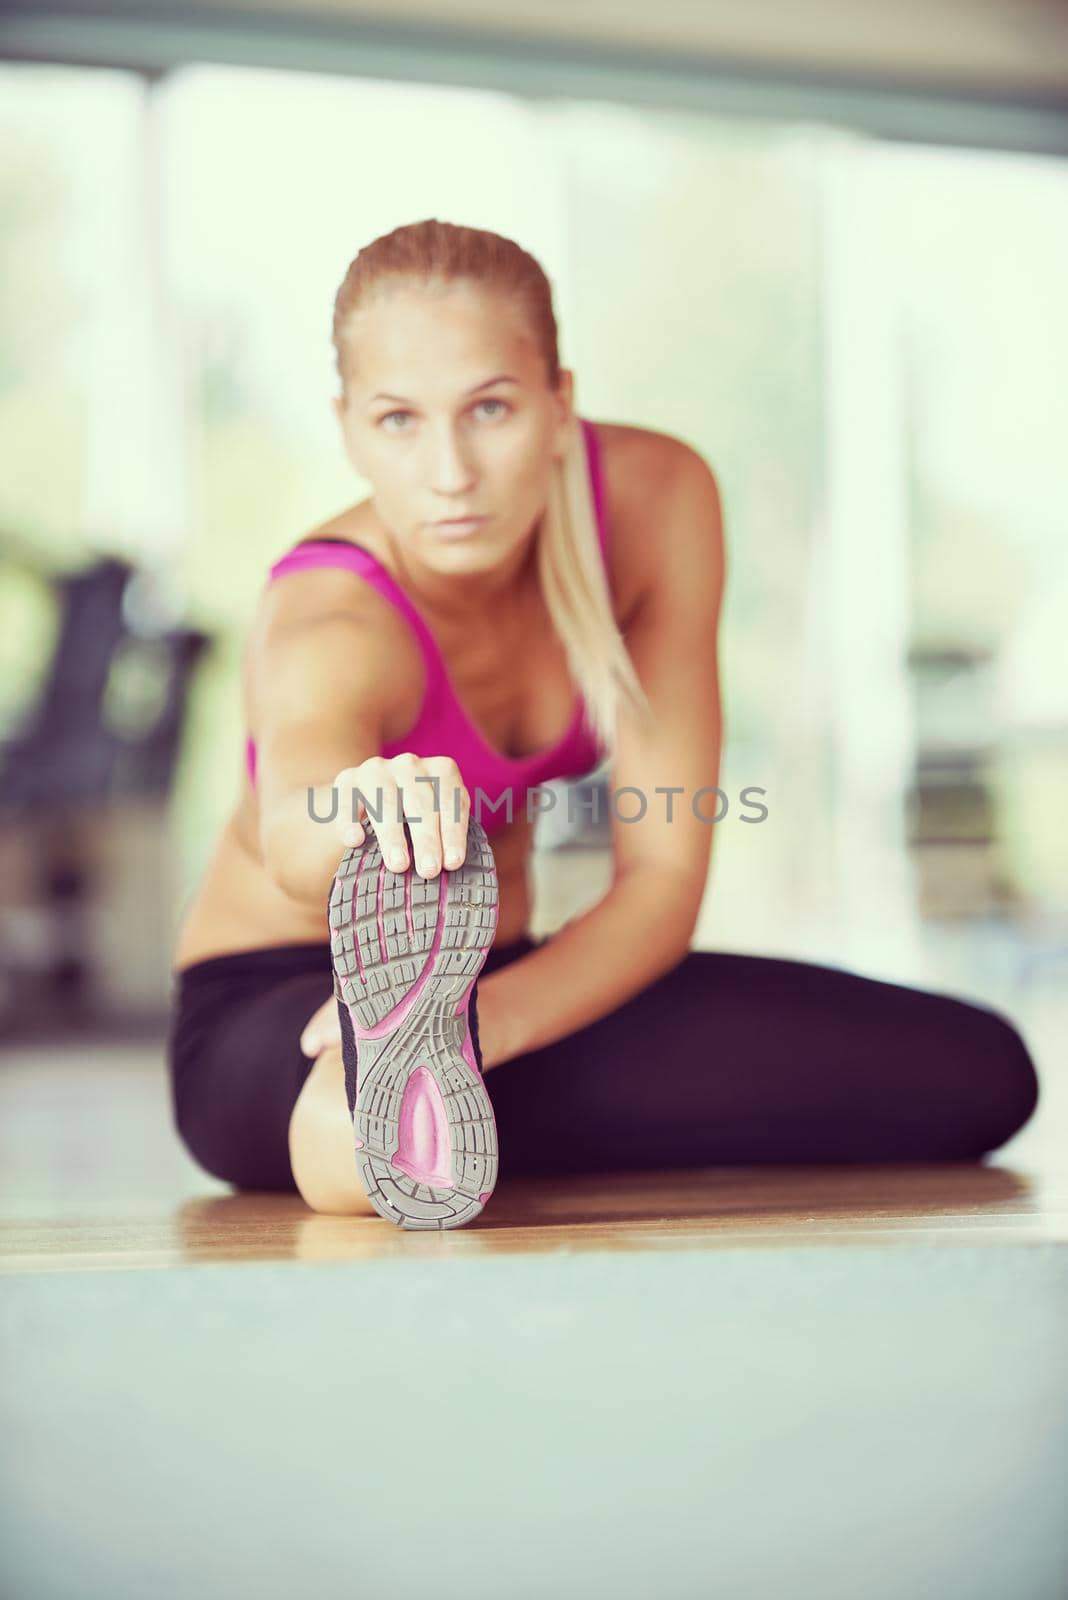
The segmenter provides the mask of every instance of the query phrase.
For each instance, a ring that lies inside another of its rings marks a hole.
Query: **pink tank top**
[[[384,743],[379,754],[387,758],[409,750],[420,756],[447,754],[455,758],[471,800],[472,811],[490,834],[509,821],[507,796],[510,790],[512,817],[525,815],[528,790],[555,778],[584,776],[598,765],[606,753],[587,723],[585,701],[577,694],[571,723],[561,740],[546,750],[519,757],[506,756],[490,745],[465,711],[456,694],[443,657],[424,618],[383,565],[369,550],[350,541],[325,539],[296,545],[271,567],[268,582],[286,573],[324,566],[340,566],[359,574],[407,619],[420,645],[426,669],[426,688],[417,720],[401,738]],[[600,450],[593,424],[580,418],[585,441],[602,558],[607,569],[608,556]],[[246,744],[247,771],[252,785],[256,782],[256,747],[251,737]]]

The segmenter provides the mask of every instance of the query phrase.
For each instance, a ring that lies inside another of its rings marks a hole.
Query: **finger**
[[[442,845],[440,827],[440,778],[426,771],[422,762],[405,766],[401,787],[402,800],[406,822],[411,836],[416,868],[420,875],[428,879],[437,876],[442,864]]]
[[[301,1037],[300,1046],[302,1053],[308,1056],[314,1056],[330,1046],[341,1044],[340,1023],[335,1011],[333,1017],[328,1017],[321,1020],[313,1019],[306,1027]]]
[[[366,829],[364,825],[366,807],[361,796],[362,767],[342,769],[335,778],[333,786],[337,797],[335,804],[337,814],[333,822],[345,847],[360,846],[366,840]]]
[[[468,827],[470,814],[470,798],[456,762],[452,757],[440,756],[424,759],[426,772],[438,779],[441,795],[440,814],[440,833],[444,865],[448,869],[457,869],[466,860]]]
[[[329,1043],[340,1042],[340,1023],[338,1018],[336,1001],[332,998],[316,1009],[306,1023],[300,1038],[300,1048],[305,1055],[315,1055]]]
[[[364,826],[372,830],[380,845],[384,862],[392,871],[399,872],[406,870],[409,860],[399,788],[394,768],[397,761],[404,761],[403,756],[387,761],[382,758],[373,758],[363,765],[364,780],[360,786],[368,801]]]
[[[445,866],[454,870],[462,866],[466,860],[468,827],[470,815],[470,800],[466,787],[460,784],[451,794],[445,821],[443,821],[443,841]]]

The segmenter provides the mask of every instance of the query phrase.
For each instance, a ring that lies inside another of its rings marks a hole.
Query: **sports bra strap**
[[[425,647],[436,655],[436,645],[429,628],[421,614],[387,569],[369,549],[350,540],[330,538],[306,541],[295,546],[270,567],[268,582],[286,573],[330,566],[341,567],[356,572],[387,598],[405,616]]]

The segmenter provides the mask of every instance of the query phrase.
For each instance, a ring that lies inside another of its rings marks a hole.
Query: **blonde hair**
[[[537,544],[538,576],[551,622],[566,652],[570,671],[585,701],[589,728],[605,751],[615,750],[619,716],[624,708],[642,718],[652,713],[614,618],[607,577],[601,554],[584,437],[580,421],[570,418],[564,459],[555,462]],[[345,389],[344,353],[353,339],[348,326],[355,312],[392,278],[442,284],[464,281],[505,293],[520,308],[544,358],[549,386],[557,390],[560,377],[557,329],[549,280],[537,261],[513,241],[491,232],[430,219],[400,227],[366,245],[351,262],[334,302],[333,337],[339,377]]]

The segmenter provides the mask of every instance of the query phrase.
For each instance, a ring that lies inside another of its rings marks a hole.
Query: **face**
[[[370,486],[377,515],[410,559],[440,573],[488,571],[520,550],[545,507],[554,463],[563,456],[572,400],[572,373],[562,372],[559,390],[550,389],[542,356],[516,308],[506,298],[468,283],[444,286],[394,286],[354,315],[346,330],[346,394],[334,402],[350,461]],[[441,526],[443,519],[481,518],[473,528]]]

